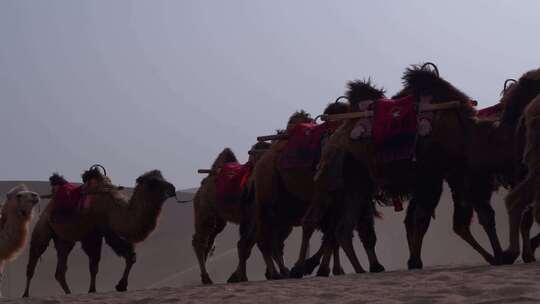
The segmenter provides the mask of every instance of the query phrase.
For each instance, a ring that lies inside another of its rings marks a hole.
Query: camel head
[[[348,82],[347,86],[347,90],[345,96],[348,100],[352,111],[358,110],[359,103],[365,101],[369,100],[374,101],[385,97],[385,90],[382,88],[377,88],[375,84],[370,79],[365,80],[356,80]]]
[[[165,201],[169,198],[176,197],[176,190],[174,186],[164,178],[159,170],[152,170],[140,176],[136,179],[136,185],[133,193],[138,193],[143,195],[144,199],[150,202],[154,203],[160,208]]]
[[[32,215],[33,208],[37,205],[40,199],[38,194],[29,190],[26,185],[20,185],[11,189],[6,195],[6,200],[2,208],[2,222],[10,217],[17,217],[25,221],[30,220]]]
[[[501,102],[504,106],[501,120],[501,124],[507,124],[513,127],[515,127],[527,104],[540,93],[540,68],[538,69],[530,70],[522,75],[517,82],[506,89],[502,98]]]

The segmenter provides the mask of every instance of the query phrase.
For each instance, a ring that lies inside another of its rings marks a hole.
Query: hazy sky
[[[209,166],[223,147],[230,146],[244,162],[246,152],[257,136],[269,133],[283,126],[292,111],[302,108],[316,115],[329,102],[343,93],[346,81],[370,76],[391,94],[399,90],[401,74],[407,65],[424,61],[436,62],[443,76],[484,105],[496,102],[504,80],[510,77],[518,78],[524,71],[539,66],[540,43],[538,39],[540,1],[530,1],[189,1],[44,1],[0,0],[0,179],[46,179],[52,171],[59,171],[76,181],[81,171],[97,161],[105,166],[116,183],[132,185],[138,174],[157,167],[179,188],[197,186],[201,178],[194,170]]]

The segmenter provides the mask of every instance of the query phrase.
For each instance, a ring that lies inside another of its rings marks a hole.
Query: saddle
[[[331,125],[327,123],[320,124],[310,123],[298,123],[288,132],[289,135],[288,140],[280,160],[280,166],[284,169],[315,169],[320,157],[322,145],[325,138],[330,135],[335,128],[335,124]]]
[[[252,172],[253,167],[252,167],[251,163],[241,164],[234,162],[226,163],[221,167],[216,179],[216,198],[218,203],[232,204],[238,201],[243,191],[247,184]]]
[[[484,119],[497,120],[500,118],[502,111],[502,104],[498,103],[494,105],[493,106],[487,107],[478,111],[477,114],[478,117]]]

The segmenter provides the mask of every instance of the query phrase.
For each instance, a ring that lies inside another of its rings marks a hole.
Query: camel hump
[[[223,164],[233,162],[238,162],[237,158],[233,152],[230,148],[225,148],[217,157],[212,165],[211,170],[215,171],[220,168]]]

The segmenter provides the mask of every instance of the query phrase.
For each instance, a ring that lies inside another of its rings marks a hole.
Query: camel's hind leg
[[[106,231],[102,232],[106,242],[116,254],[124,258],[125,260],[125,268],[121,278],[115,287],[117,291],[126,291],[128,286],[128,281],[130,272],[132,267],[136,261],[136,253],[133,244],[119,237],[111,231]]]
[[[274,245],[273,256],[274,260],[278,266],[280,271],[280,275],[285,278],[289,277],[290,273],[289,269],[286,267],[284,259],[284,251],[285,241],[288,237],[292,231],[293,227],[289,226],[282,230],[278,235],[276,244]]]
[[[470,227],[473,214],[473,205],[465,201],[465,190],[462,177],[461,178],[456,175],[457,178],[446,178],[452,191],[452,198],[454,203],[453,226],[453,231],[465,241],[483,257],[490,264],[496,263],[494,257],[481,246],[474,237],[471,232]]]
[[[66,275],[68,268],[67,264],[69,255],[76,243],[72,241],[67,241],[63,240],[58,237],[54,237],[53,239],[57,254],[57,266],[55,274],[55,278],[59,283],[66,294],[70,294],[71,292],[66,279]]]
[[[204,218],[197,218],[196,221],[195,233],[193,236],[192,244],[198,260],[201,273],[201,280],[203,284],[213,284],[212,280],[211,280],[206,268],[206,261],[214,243],[215,237],[226,227],[226,222],[217,216],[213,216]]]
[[[239,261],[236,269],[231,275],[228,280],[228,283],[243,282],[248,280],[247,275],[246,267],[247,261],[251,254],[252,249],[255,244],[255,235],[254,228],[251,223],[247,222],[241,222],[240,225],[240,239],[237,244],[238,255]]]
[[[529,207],[523,214],[522,220],[520,228],[522,240],[523,244],[522,243],[523,248],[522,255],[523,262],[528,263],[536,261],[534,254],[532,243],[533,242],[530,238],[530,230],[534,222],[533,217],[533,208]]]
[[[429,174],[423,178],[418,180],[415,191],[407,209],[407,214],[405,220],[405,224],[407,232],[407,239],[409,247],[410,255],[408,262],[408,269],[419,269],[423,268],[423,263],[421,259],[422,244],[425,235],[429,227],[431,220],[442,193],[442,178],[437,178]]]
[[[364,273],[365,271],[361,265],[354,249],[353,242],[353,232],[358,222],[358,217],[363,204],[368,204],[371,202],[364,197],[362,197],[362,194],[355,190],[349,191],[346,190],[344,201],[344,207],[341,219],[338,223],[335,232],[335,236],[351,263],[356,273]]]
[[[345,272],[341,264],[340,259],[340,248],[338,244],[336,243],[333,250],[333,267],[332,272],[334,276],[343,275],[345,274]]]
[[[91,277],[90,285],[88,293],[92,293],[96,292],[96,279],[99,269],[99,264],[101,256],[102,245],[103,237],[100,233],[96,232],[92,233],[81,241],[83,250],[87,255],[89,259],[89,269]]]
[[[375,210],[374,203],[369,200],[366,204],[365,209],[361,212],[359,221],[357,227],[358,233],[368,258],[370,266],[370,272],[374,273],[379,272],[383,272],[385,269],[378,260],[375,250],[377,239],[374,227],[374,220]]]
[[[32,233],[30,244],[29,254],[29,258],[27,266],[26,275],[26,285],[23,297],[28,297],[29,295],[30,284],[35,272],[36,267],[40,257],[44,253],[53,237],[53,232],[47,222],[46,217],[40,217]]]

